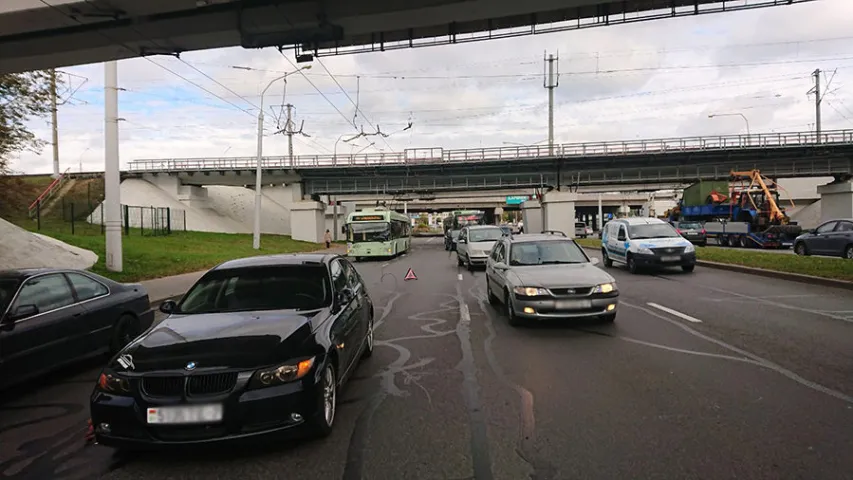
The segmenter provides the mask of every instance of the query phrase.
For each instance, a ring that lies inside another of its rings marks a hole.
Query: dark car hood
[[[614,282],[613,277],[591,263],[584,263],[580,264],[546,265],[520,267],[512,267],[512,271],[518,278],[522,286],[529,287],[581,287]]]
[[[253,368],[275,364],[303,354],[305,341],[312,336],[312,325],[324,317],[325,310],[299,313],[284,311],[223,313],[214,314],[172,315],[126,347],[120,354],[132,356],[132,371],[140,373],[150,371],[184,369],[189,362],[194,362],[199,370],[211,367],[240,368]],[[111,366],[117,370],[124,369],[115,361]]]

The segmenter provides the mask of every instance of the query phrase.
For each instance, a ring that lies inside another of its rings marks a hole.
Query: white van
[[[696,261],[696,255],[694,245],[684,238],[668,223],[656,218],[644,218],[637,217],[612,220],[605,225],[602,235],[602,250],[603,262],[606,267],[611,267],[615,262],[627,265],[632,274],[645,267],[656,267],[679,266],[686,272],[693,272]]]

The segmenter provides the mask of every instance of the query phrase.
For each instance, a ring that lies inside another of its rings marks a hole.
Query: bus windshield
[[[383,242],[391,240],[391,231],[389,222],[361,222],[359,223],[350,223],[348,227],[349,236],[348,241],[353,243],[368,242]]]

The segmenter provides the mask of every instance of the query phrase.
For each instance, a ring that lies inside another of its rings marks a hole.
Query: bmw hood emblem
[[[193,370],[195,369],[197,365],[196,362],[192,362],[192,361],[188,363],[187,363],[185,367],[186,370]]]

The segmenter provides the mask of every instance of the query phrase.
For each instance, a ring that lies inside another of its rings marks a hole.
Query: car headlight
[[[128,379],[111,373],[102,372],[98,380],[97,387],[100,391],[111,394],[122,395],[130,393],[130,383]]]
[[[642,247],[638,247],[637,252],[637,253],[642,254],[652,255],[653,253],[651,249],[650,248]]]
[[[592,293],[604,293],[602,294],[610,293],[616,291],[616,283],[604,283],[606,284],[601,284],[594,287]]]
[[[524,296],[545,296],[550,294],[550,292],[544,288],[528,287],[514,287],[514,292],[519,295]]]
[[[685,253],[690,253],[695,251],[695,248],[693,244],[691,243],[689,243],[685,248]]]
[[[255,373],[249,383],[249,388],[262,388],[280,385],[298,380],[302,378],[310,372],[314,364],[315,356],[304,360],[292,361],[276,367],[260,370]]]

